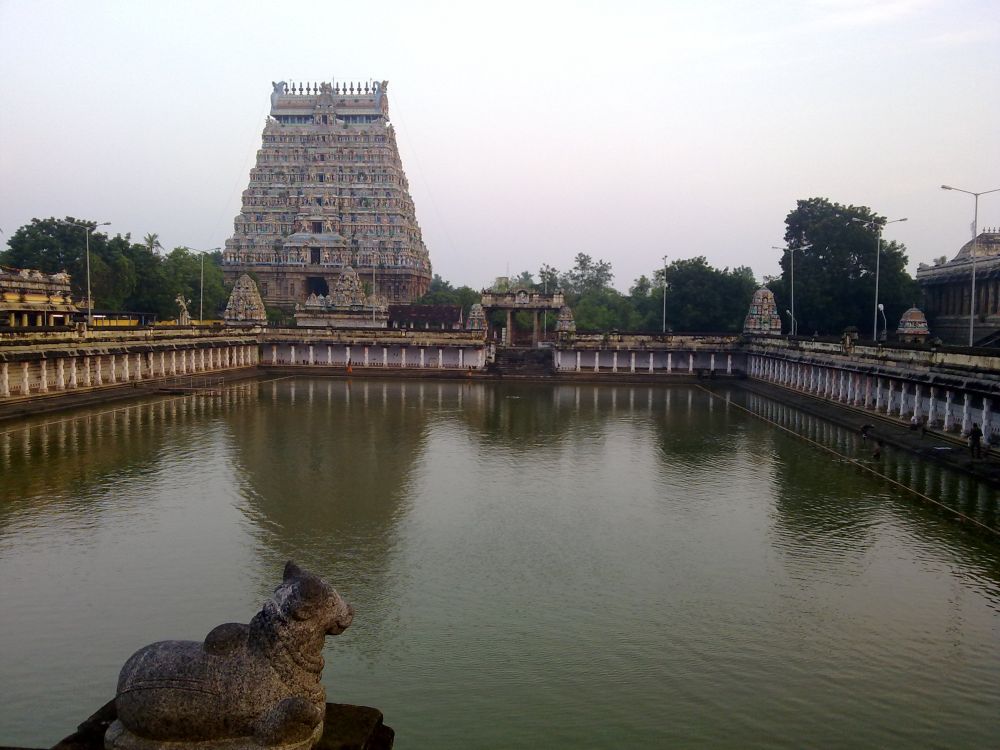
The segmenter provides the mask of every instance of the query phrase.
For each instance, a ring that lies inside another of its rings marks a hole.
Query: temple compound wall
[[[482,332],[408,329],[384,329],[377,331],[320,328],[316,329],[274,329],[262,338],[260,360],[262,366],[290,366],[314,368],[332,367],[365,370],[484,370],[489,356],[488,344]]]
[[[639,374],[676,376],[737,375],[745,370],[746,357],[740,346],[740,337],[736,335],[624,334],[578,334],[567,338],[554,350],[554,366],[557,373]]]
[[[246,331],[227,329],[217,332],[184,329],[175,331],[167,330],[31,333],[7,333],[0,335],[0,401],[23,399],[141,384],[178,376],[198,375],[256,367],[259,353],[257,337]]]
[[[426,293],[431,280],[431,265],[418,223],[389,116],[387,82],[294,84],[273,82],[270,113],[263,130],[261,147],[242,198],[242,211],[235,219],[233,236],[226,241],[222,268],[229,283],[247,271],[256,278],[264,302],[289,310],[313,296],[327,296],[344,270],[352,267],[371,288],[367,292],[391,303],[408,303]]]
[[[1000,421],[995,412],[1000,391],[1000,354],[971,349],[952,351],[919,347],[859,345],[847,339],[840,343],[787,339],[774,336],[749,337],[744,344],[748,377],[791,389],[828,401],[908,422],[915,417],[917,422],[942,431],[967,434],[973,423],[978,423],[992,445],[1000,444]]]
[[[847,407],[907,422],[914,418],[944,432],[965,433],[977,422],[993,444],[1000,444],[1000,421],[996,414],[1000,382],[1000,351],[898,344],[892,345],[860,344],[848,337],[839,342],[766,335],[611,334],[569,334],[552,351],[553,377],[558,379],[659,380],[665,383],[686,378],[743,377],[766,382]],[[280,328],[255,326],[248,327],[123,330],[10,331],[0,333],[0,403],[150,384],[174,377],[221,373],[244,368],[290,368],[303,372],[351,373],[469,374],[486,370],[495,356],[494,345],[484,330]]]

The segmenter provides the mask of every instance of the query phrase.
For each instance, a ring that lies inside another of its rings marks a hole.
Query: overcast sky
[[[231,235],[268,109],[272,81],[389,80],[390,113],[434,270],[453,283],[481,286],[507,271],[536,270],[544,262],[566,271],[578,251],[612,262],[618,289],[670,259],[703,255],[716,266],[750,265],[758,276],[776,273],[785,217],[799,198],[818,196],[910,220],[887,228],[885,237],[906,244],[912,268],[943,254],[951,257],[971,235],[973,197],[939,189],[942,182],[976,192],[1000,187],[1000,4],[995,0],[722,0],[643,2],[314,2],[64,2],[0,0],[0,68],[7,83],[0,112],[0,227],[7,237],[33,217],[66,216],[112,222],[111,231],[159,234],[165,247],[216,248]],[[980,226],[1000,226],[1000,192],[980,199]]]

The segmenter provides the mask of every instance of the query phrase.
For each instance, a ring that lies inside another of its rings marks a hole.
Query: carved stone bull
[[[106,732],[105,745],[108,750],[152,750],[190,748],[229,750],[309,750],[322,735],[326,693],[320,679],[324,663],[322,652],[325,636],[342,633],[352,622],[353,610],[328,583],[288,562],[276,592],[249,624],[227,623],[214,628],[201,643],[193,641],[161,641],[138,650],[121,669],[115,703],[118,718]]]

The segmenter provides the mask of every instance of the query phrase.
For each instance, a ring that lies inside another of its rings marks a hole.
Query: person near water
[[[878,459],[881,457],[881,453],[883,445],[882,441],[878,440],[880,441],[876,441],[876,445],[873,451],[872,456],[873,459]]]
[[[981,445],[981,441],[984,434],[977,423],[973,423],[972,427],[969,434],[969,443],[971,454],[973,459],[982,458]]]
[[[867,423],[861,427],[860,431],[862,439],[865,440],[870,436],[870,431],[874,429],[874,425]]]

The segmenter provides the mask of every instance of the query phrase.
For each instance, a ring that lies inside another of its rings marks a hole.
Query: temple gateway
[[[388,112],[387,82],[294,84],[273,82],[270,115],[263,130],[262,145],[245,191],[233,236],[226,241],[222,265],[227,282],[234,282],[242,273],[253,272],[265,303],[291,310],[311,297],[328,297],[344,270],[351,268],[374,287],[367,291],[391,303],[407,303],[426,293],[432,277],[430,259],[420,232]]]

